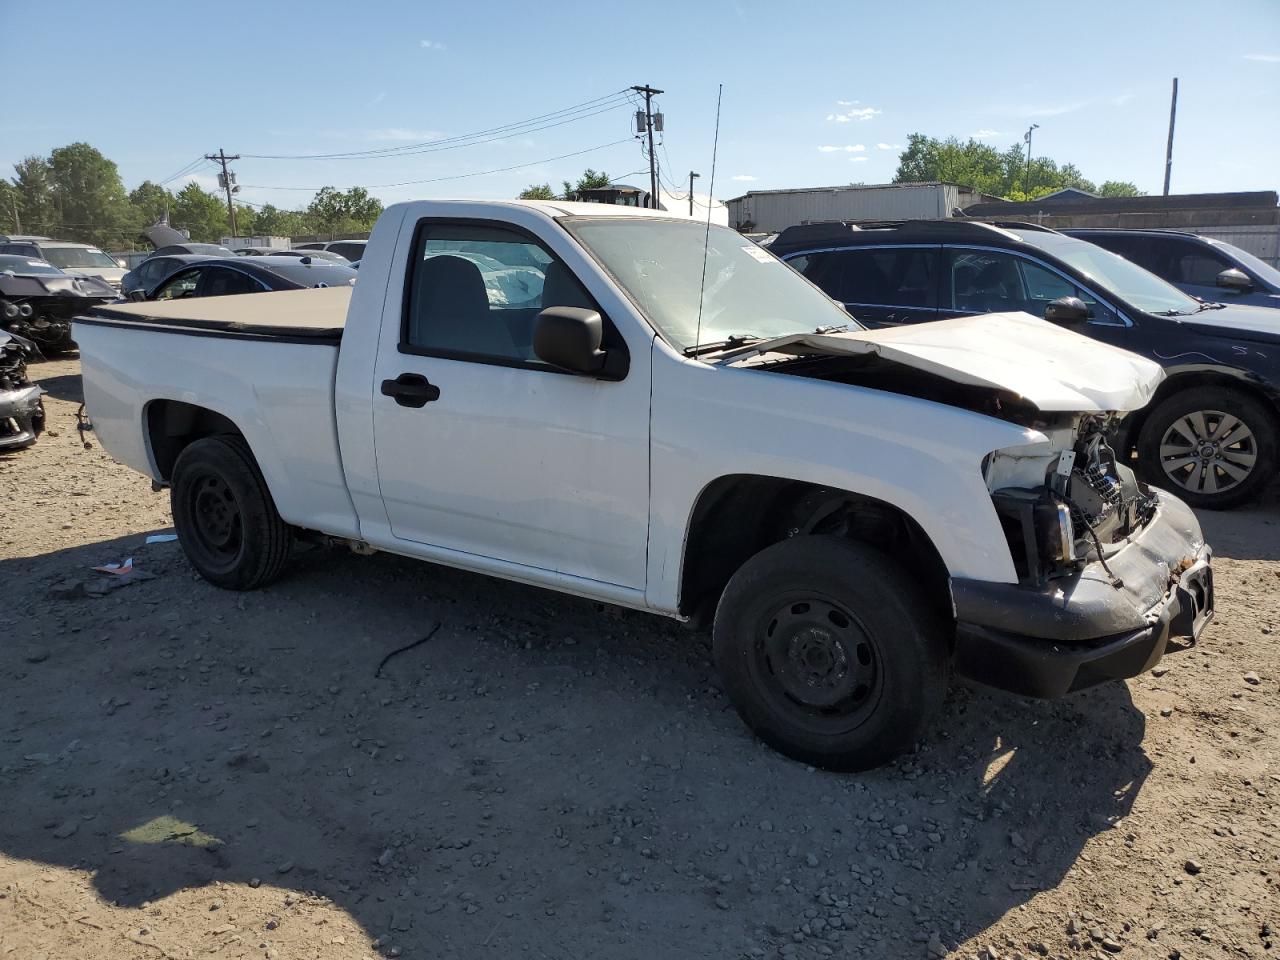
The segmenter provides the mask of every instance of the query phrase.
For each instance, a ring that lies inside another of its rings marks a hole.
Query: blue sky
[[[0,167],[77,140],[88,141],[118,163],[127,188],[172,176],[203,153],[298,154],[395,150],[375,159],[242,160],[234,164],[245,201],[303,206],[314,187],[364,185],[386,202],[419,197],[508,197],[533,181],[557,183],[591,166],[640,184],[645,162],[630,135],[631,109],[615,92],[642,82],[664,89],[665,142],[659,156],[676,185],[694,168],[709,180],[717,84],[724,84],[716,195],[724,199],[752,189],[888,182],[907,134],[980,136],[999,148],[1014,142],[1035,122],[1034,152],[1073,162],[1092,180],[1132,180],[1147,192],[1160,192],[1171,77],[1181,79],[1173,192],[1280,188],[1280,0],[1116,2],[1041,3],[850,2],[793,4],[736,0],[635,5],[421,2],[112,3],[60,0],[55,6],[0,0],[0,37],[8,76],[30,78],[11,91],[0,119]],[[589,101],[609,108],[540,130],[537,124],[455,149],[447,139],[545,115]],[[214,168],[203,163],[189,175],[212,187]],[[463,178],[458,175],[511,167],[520,169]],[[415,143],[431,151],[396,156]],[[437,182],[382,187],[412,179]]]

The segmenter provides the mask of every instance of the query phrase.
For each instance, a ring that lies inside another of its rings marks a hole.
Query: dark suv
[[[1081,228],[1062,231],[1103,247],[1126,258],[1194,296],[1206,300],[1221,300],[1227,303],[1280,308],[1280,271],[1254,255],[1227,242],[1183,232],[1152,230]]]
[[[1201,302],[1127,260],[1086,241],[1030,224],[990,224],[967,221],[910,221],[872,224],[828,223],[787,228],[768,248],[841,303],[861,322],[876,327],[992,312],[1023,311],[1157,361],[1168,374],[1148,406],[1126,418],[1116,442],[1122,450],[1137,453],[1141,469],[1154,484],[1173,487],[1186,501],[1200,507],[1231,507],[1257,496],[1275,475],[1280,434],[1280,310]]]

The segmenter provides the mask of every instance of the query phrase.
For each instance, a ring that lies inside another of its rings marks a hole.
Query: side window
[[[207,297],[262,292],[265,288],[259,281],[239,271],[224,267],[209,267],[204,272],[204,276],[199,295]]]
[[[944,303],[949,299],[949,308],[970,313],[1000,312],[1023,309],[1022,305],[1026,300],[1022,277],[1017,256],[999,251],[957,250],[948,251],[949,267],[944,277]]]
[[[567,268],[533,238],[506,228],[481,225],[437,224],[420,229],[412,269],[402,346],[433,353],[536,363],[531,341],[538,312],[548,306],[570,306],[597,309],[587,292]]]
[[[157,300],[168,300],[194,297],[200,277],[200,268],[196,268],[181,272],[167,280],[161,287],[157,289],[150,299]]]
[[[357,243],[335,243],[330,246],[329,250],[342,256],[349,260],[354,261],[361,259],[364,249],[364,245]]]
[[[11,243],[0,246],[0,253],[31,258],[44,259],[37,247],[31,244],[15,243]]]
[[[155,258],[146,261],[138,267],[138,273],[145,283],[150,284],[154,283],[163,278],[165,270],[171,267],[171,262],[161,258]]]
[[[845,304],[928,307],[935,306],[935,250],[920,248],[855,249],[811,254],[790,261],[791,265],[835,299]]]
[[[1188,241],[1178,241],[1174,260],[1173,277],[1174,282],[1215,287],[1218,274],[1232,266],[1229,260],[1207,246]]]
[[[1019,264],[1023,277],[1024,286],[1027,291],[1029,300],[1046,304],[1058,298],[1072,296],[1081,297],[1080,289],[1065,278],[1030,261],[1020,261]]]

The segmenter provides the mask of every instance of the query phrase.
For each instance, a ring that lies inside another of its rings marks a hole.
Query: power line
[[[632,141],[630,136],[623,139],[552,157],[529,161],[505,167],[446,176],[382,184],[353,185],[339,189],[349,190],[356,186],[361,186],[365,189],[378,189],[441,182],[468,178],[522,169],[527,167],[583,155]],[[306,187],[277,185],[243,185],[241,189],[284,190],[315,192],[325,187]]]
[[[175,173],[164,179],[156,182],[158,186],[162,186],[178,178],[185,176],[201,166],[207,160],[203,155],[196,158],[181,168]]]
[[[243,154],[246,159],[297,160],[304,159],[377,159],[388,157],[409,156],[493,141],[508,136],[531,133],[605,113],[632,104],[634,99],[629,90],[621,90],[598,98],[535,117],[471,133],[440,139],[360,151],[344,151],[322,154],[271,155]]]

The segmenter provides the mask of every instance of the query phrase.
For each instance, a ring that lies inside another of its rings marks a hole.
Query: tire
[[[174,467],[171,489],[171,507],[180,543],[191,563],[203,578],[217,586],[234,590],[252,590],[269,584],[280,575],[292,546],[292,529],[280,519],[265,481],[247,444],[239,436],[213,436],[194,441],[181,452]]]
[[[1277,412],[1250,396],[1224,387],[1211,387],[1180,392],[1159,403],[1144,420],[1138,436],[1139,466],[1147,481],[1174,493],[1193,507],[1219,509],[1235,507],[1258,497],[1275,477],[1277,462]]]
[[[884,763],[914,745],[946,696],[949,660],[945,626],[913,579],[890,557],[861,543],[828,536],[807,536],[776,543],[752,557],[733,575],[720,598],[713,629],[714,658],[730,698],[746,725],[767,744],[794,760],[834,770],[864,770]]]

